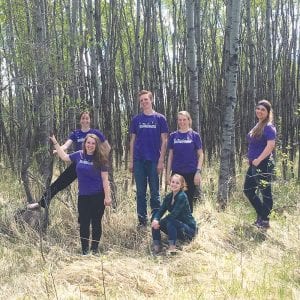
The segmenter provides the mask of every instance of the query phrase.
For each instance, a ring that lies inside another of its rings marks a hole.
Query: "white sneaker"
[[[30,210],[36,210],[40,209],[40,204],[37,202],[33,203],[31,203],[27,205],[27,209]]]

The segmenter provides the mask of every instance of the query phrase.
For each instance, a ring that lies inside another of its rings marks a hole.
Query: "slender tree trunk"
[[[225,208],[228,201],[228,199],[232,177],[232,160],[234,148],[234,142],[233,138],[234,134],[234,114],[237,98],[237,80],[238,70],[239,42],[240,7],[240,0],[230,0],[227,6],[230,14],[229,27],[229,57],[228,64],[226,67],[226,103],[222,131],[222,144],[220,162],[219,184],[218,197],[218,202],[221,209]]]
[[[193,128],[199,132],[199,113],[198,90],[198,73],[196,59],[196,54],[195,31],[195,26],[194,22],[195,12],[195,0],[186,0],[186,11],[187,33],[187,66],[189,77],[188,95],[189,101],[189,109],[193,122]]]

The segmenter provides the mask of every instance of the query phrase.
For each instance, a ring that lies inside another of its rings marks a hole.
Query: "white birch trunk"
[[[186,12],[187,34],[187,63],[188,75],[189,79],[188,80],[189,84],[188,88],[189,108],[190,113],[193,121],[193,128],[199,132],[199,113],[198,90],[198,73],[196,59],[196,54],[195,31],[194,17],[195,13],[195,0],[186,0]]]
[[[229,21],[229,40],[228,48],[229,46],[228,64],[226,67],[226,102],[222,130],[222,143],[220,163],[219,185],[218,192],[218,202],[222,210],[227,204],[230,186],[233,179],[231,174],[233,173],[231,160],[234,155],[234,114],[237,98],[237,84],[238,66],[239,44],[240,44],[239,37],[240,11],[240,0],[229,0],[227,8],[230,10],[228,16],[230,16]]]

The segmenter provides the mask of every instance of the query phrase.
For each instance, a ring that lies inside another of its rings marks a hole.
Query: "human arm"
[[[71,161],[69,156],[62,148],[58,143],[54,135],[50,137],[50,138],[53,143],[54,147],[57,152],[58,156],[64,161],[68,161],[67,162]]]
[[[102,141],[102,145],[105,151],[108,153],[111,151],[111,147],[107,140],[106,139],[103,143]]]
[[[167,145],[167,141],[168,133],[161,133],[161,143],[160,156],[158,161],[157,168],[158,173],[159,173],[163,170],[164,166],[164,159],[166,152]]]
[[[129,162],[129,171],[132,172],[133,172],[133,161],[134,147],[136,136],[136,134],[132,133],[130,137],[130,145]]]
[[[153,219],[151,223],[151,227],[154,229],[158,229],[159,227],[159,222],[160,220],[167,210],[168,197],[170,197],[169,194],[164,199],[159,209],[160,210],[157,210],[153,217]]]
[[[169,184],[172,168],[173,156],[173,149],[169,149],[168,158],[167,164],[166,177],[166,183]]]
[[[201,172],[204,158],[203,149],[201,148],[197,150],[198,161],[197,166],[197,170],[194,176],[194,184],[196,185],[200,185],[201,179]]]
[[[252,161],[252,165],[254,165],[256,167],[266,158],[271,154],[275,146],[275,140],[269,140],[268,139],[267,144],[263,151],[257,158]]]
[[[105,194],[104,203],[105,206],[110,206],[112,202],[111,196],[111,192],[110,187],[108,176],[108,172],[106,170],[105,172],[101,171],[101,176],[103,184],[104,194]]]
[[[73,142],[71,139],[68,139],[64,144],[60,146],[63,151],[67,151],[65,150],[69,149]],[[53,149],[53,154],[57,153],[57,152],[56,148],[54,151]]]

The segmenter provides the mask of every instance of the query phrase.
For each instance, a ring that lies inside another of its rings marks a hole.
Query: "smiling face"
[[[141,94],[139,98],[140,106],[140,107],[143,111],[144,112],[152,111],[152,101],[153,103],[152,99],[149,94],[142,94],[142,96]]]
[[[170,188],[173,193],[177,193],[178,192],[184,187],[183,178],[180,176],[175,174],[175,175],[172,176],[170,180]]]
[[[188,117],[184,115],[180,114],[179,113],[177,120],[178,124],[178,128],[181,130],[188,130],[190,127],[190,121]]]
[[[85,142],[85,149],[87,154],[89,155],[93,155],[95,151],[96,147],[96,141],[95,139],[91,137],[87,137],[86,141]]]
[[[256,114],[256,118],[257,117],[259,121],[262,121],[266,119],[269,115],[268,111],[265,106],[261,105],[257,105],[255,110]]]
[[[89,129],[90,127],[91,119],[89,113],[83,113],[80,118],[80,124],[82,129]]]

